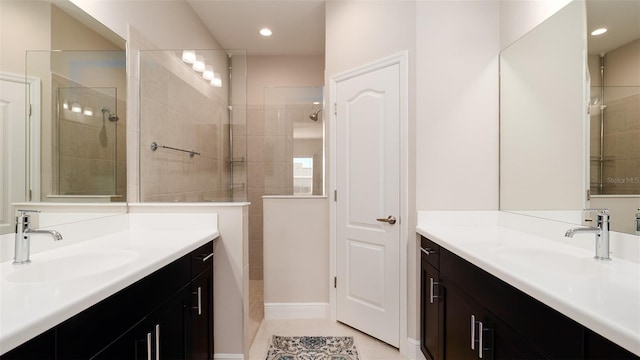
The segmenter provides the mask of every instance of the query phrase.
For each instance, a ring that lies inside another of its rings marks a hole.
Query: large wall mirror
[[[588,0],[572,2],[520,39],[503,50],[500,60],[501,105],[500,134],[500,209],[510,211],[586,225],[592,214],[584,209],[607,208],[611,211],[611,230],[635,234],[636,216],[640,207],[640,1]],[[590,35],[597,28],[608,28],[607,32],[599,36]]]
[[[114,213],[121,213],[126,204],[126,56],[124,40],[68,1],[18,1],[2,3],[0,27],[3,33],[23,34],[12,40],[2,42],[0,69],[2,84],[2,138],[0,142],[2,166],[3,187],[1,192],[0,233],[11,232],[15,213],[12,204],[30,202],[29,207],[50,207],[54,203],[94,203],[117,202],[123,205],[114,207]],[[104,216],[112,213],[86,208],[85,213],[95,212],[95,216]],[[56,225],[43,218],[39,225]]]

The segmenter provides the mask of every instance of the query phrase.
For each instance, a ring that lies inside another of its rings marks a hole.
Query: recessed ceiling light
[[[600,28],[591,32],[591,35],[596,36],[601,35],[607,32],[608,29],[606,28]]]
[[[260,35],[267,37],[272,35],[272,31],[268,28],[263,28],[259,31]]]

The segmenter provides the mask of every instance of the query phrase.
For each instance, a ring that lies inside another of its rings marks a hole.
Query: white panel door
[[[399,64],[394,64],[336,82],[336,181],[337,196],[336,213],[336,252],[337,294],[336,316],[338,320],[394,346],[399,347],[399,297],[400,191],[400,113]],[[384,222],[395,217],[396,221]]]
[[[0,80],[0,177],[2,181],[0,189],[0,234],[15,231],[12,227],[14,216],[10,206],[12,202],[24,202],[26,198],[26,110],[26,93],[27,85],[23,82],[8,80]]]

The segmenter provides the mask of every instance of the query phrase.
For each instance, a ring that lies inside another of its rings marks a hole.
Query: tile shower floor
[[[262,281],[251,280],[250,285],[250,329],[253,340],[248,359],[255,360],[265,360],[272,335],[291,336],[354,336],[360,360],[375,360],[382,359],[386,360],[407,359],[396,349],[386,344],[341,323],[316,319],[308,320],[304,319],[298,320],[263,320],[264,315],[263,310]]]

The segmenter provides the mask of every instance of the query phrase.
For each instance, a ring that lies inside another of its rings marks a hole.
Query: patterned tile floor
[[[272,335],[293,336],[353,336],[356,341],[356,346],[359,354],[360,360],[389,360],[406,359],[397,349],[390,346],[343,324],[326,320],[317,320],[265,320],[263,321],[252,345],[249,358],[252,360],[264,360],[265,358]]]

